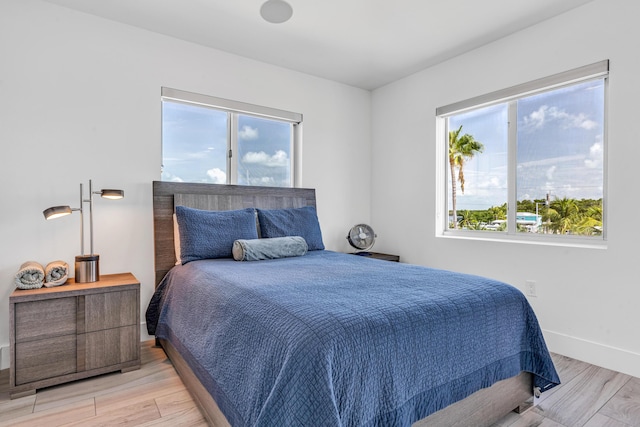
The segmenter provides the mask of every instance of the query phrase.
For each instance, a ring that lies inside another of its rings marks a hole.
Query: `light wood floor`
[[[205,421],[162,350],[154,346],[154,340],[142,343],[142,369],[122,374],[116,373],[40,390],[35,395],[12,400],[8,396],[8,370],[0,371],[0,426],[206,426]],[[554,360],[563,384],[543,394],[535,407],[520,415],[513,413],[506,416],[494,427],[572,427],[576,426],[595,427],[619,427],[640,426],[640,379],[614,372],[566,357],[554,355]]]

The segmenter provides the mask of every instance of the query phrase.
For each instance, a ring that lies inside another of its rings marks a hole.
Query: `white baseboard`
[[[10,347],[8,344],[0,347],[0,370],[7,369],[10,367]]]
[[[566,335],[561,333],[546,330],[542,330],[548,347],[550,351],[556,353],[592,364],[598,366],[640,378],[640,354],[626,350]]]
[[[142,322],[140,328],[141,326],[140,333],[140,341],[143,342],[151,339],[155,339],[155,337],[151,335],[150,336],[147,332],[146,322]]]

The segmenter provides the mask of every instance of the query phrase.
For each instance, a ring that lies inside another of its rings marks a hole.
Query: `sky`
[[[604,80],[594,80],[530,96],[517,101],[517,200],[545,199],[548,193],[551,200],[564,198],[583,199],[599,199],[603,197]],[[487,209],[492,206],[499,206],[507,202],[507,185],[508,121],[507,104],[503,103],[449,117],[449,129],[454,130],[462,126],[462,134],[469,134],[484,145],[484,150],[464,165],[465,193],[461,195],[459,183],[457,194],[457,210]],[[451,193],[450,180],[447,193]]]
[[[517,200],[545,199],[548,193],[550,198],[599,199],[603,197],[604,79],[586,82],[530,96],[517,101]],[[237,123],[238,152],[234,154],[233,171],[227,170],[227,132],[229,117],[227,112],[195,105],[163,101],[163,180],[193,182],[226,183],[229,173],[237,173],[237,183],[253,185],[290,186],[291,144],[291,124],[240,114]],[[507,103],[501,103],[449,117],[449,129],[457,129],[462,125],[462,134],[468,133],[484,145],[484,150],[464,165],[465,192],[457,191],[457,206],[459,210],[474,210],[503,205],[507,200],[507,188],[508,124]],[[452,193],[449,180],[448,194]]]
[[[193,105],[167,101],[163,101],[163,131],[162,135],[163,157],[163,165],[162,180],[187,182],[227,183],[227,176],[230,172],[227,168],[227,148],[229,114],[224,111]],[[233,158],[232,168],[237,168],[238,184],[280,186],[290,186],[291,140],[291,127],[289,123],[246,115],[238,115],[237,129],[238,149]]]

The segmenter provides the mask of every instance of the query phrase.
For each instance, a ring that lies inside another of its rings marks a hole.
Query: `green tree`
[[[506,220],[507,216],[506,207],[506,202],[504,205],[500,206],[494,206],[488,209],[491,215],[491,220]]]
[[[602,199],[570,199],[566,197],[547,204],[546,199],[538,199],[517,201],[518,211],[536,212],[541,216],[542,227],[537,230],[538,233],[564,234],[569,233],[576,235],[591,236],[601,236],[603,232],[603,208]],[[496,220],[507,220],[507,203],[500,206],[495,206],[482,210],[462,211],[457,216],[461,219],[458,226],[467,229],[481,229],[488,230],[487,225]],[[517,230],[521,232],[530,232],[526,227],[517,225]],[[497,230],[506,231],[507,225],[504,221]],[[497,229],[491,226],[491,230]]]
[[[575,200],[564,197],[564,198],[555,200],[550,203],[549,214],[549,218],[551,222],[551,229],[558,234],[565,234],[571,231],[578,219],[579,209]]]
[[[466,229],[476,229],[477,227],[477,221],[475,218],[475,214],[468,210],[465,210],[460,212],[461,219],[460,224],[461,228]]]
[[[517,211],[520,212],[534,212],[535,210],[535,202],[531,200],[525,199],[527,200],[518,201],[517,204]]]
[[[602,220],[602,207],[601,203],[599,204],[590,206],[590,207],[586,209],[586,216],[594,219],[600,222],[601,224]]]
[[[581,209],[577,222],[573,225],[572,232],[579,235],[602,235],[602,205],[590,205],[586,210]]]
[[[456,198],[457,188],[457,182],[460,182],[461,191],[464,195],[464,187],[465,183],[464,174],[464,166],[465,162],[473,158],[475,154],[480,153],[484,150],[483,144],[475,140],[473,136],[466,134],[460,136],[462,125],[457,130],[449,131],[449,161],[451,177],[452,197],[452,210],[453,228],[457,228],[457,202]],[[457,170],[457,180],[456,177],[456,168]]]
[[[579,219],[572,227],[572,232],[579,235],[593,236],[602,234],[602,222],[598,220],[587,215],[582,215]]]

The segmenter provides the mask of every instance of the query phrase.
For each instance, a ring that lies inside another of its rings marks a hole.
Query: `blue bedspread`
[[[312,251],[301,257],[242,263],[227,259],[197,261],[173,268],[161,283],[146,312],[149,332],[174,343],[233,426],[405,426],[498,381],[525,371],[533,372],[535,384],[543,390],[560,383],[535,316],[525,297],[516,288],[490,279],[405,264],[400,264],[326,251]]]

